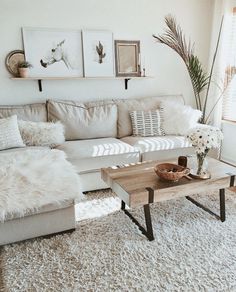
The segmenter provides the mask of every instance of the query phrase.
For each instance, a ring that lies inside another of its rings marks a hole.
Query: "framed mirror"
[[[141,76],[140,67],[140,41],[117,40],[115,40],[115,41],[115,50],[116,72],[116,76],[130,76],[139,77]]]

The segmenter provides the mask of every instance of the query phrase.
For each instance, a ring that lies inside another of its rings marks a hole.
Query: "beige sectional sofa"
[[[66,142],[56,148],[64,151],[67,155],[67,159],[75,166],[80,177],[81,185],[81,190],[84,192],[104,188],[108,187],[102,180],[100,174],[100,168],[105,167],[134,163],[141,161],[154,160],[162,160],[176,157],[180,155],[186,155],[194,151],[184,137],[176,135],[151,137],[136,137],[132,136],[132,129],[129,111],[134,110],[146,110],[155,109],[159,107],[161,101],[171,100],[180,103],[184,103],[182,96],[161,96],[149,98],[133,99],[111,100],[100,101],[84,103],[72,101],[64,101],[50,100],[44,103],[14,106],[0,106],[0,119],[16,114],[19,119],[38,122],[55,121],[59,120],[65,125],[65,130]],[[3,236],[0,239],[0,245],[48,234],[55,233],[75,228],[75,219],[74,202],[63,202],[59,204],[41,207],[37,212],[30,213],[26,216],[22,218],[14,217],[0,224],[0,232]],[[0,151],[0,155],[5,152],[13,152],[17,151],[20,154],[30,148],[28,147]]]
[[[172,101],[184,104],[183,96],[163,96],[135,99],[128,99],[110,100],[84,103],[68,101],[56,101],[49,100],[47,104],[48,121],[62,121],[66,129],[66,142],[58,147],[58,149],[65,151],[70,162],[75,165],[81,178],[82,187],[83,191],[87,191],[99,189],[107,187],[100,177],[100,168],[115,165],[134,163],[139,161],[156,160],[162,160],[176,157],[180,155],[186,155],[192,153],[192,148],[184,137],[175,135],[169,136],[145,137],[132,137],[132,128],[129,111],[134,110],[153,110],[160,106],[161,101]],[[94,115],[96,123],[92,122]],[[89,125],[91,122],[92,125],[91,130]]]
[[[56,148],[64,151],[67,155],[69,161],[76,167],[77,171],[81,178],[82,190],[87,191],[99,189],[107,187],[100,177],[100,169],[103,167],[133,163],[140,161],[155,160],[162,160],[192,153],[192,148],[183,136],[174,135],[168,136],[146,137],[133,137],[131,121],[129,115],[129,111],[134,110],[149,110],[159,108],[161,101],[173,101],[179,103],[184,104],[183,96],[179,95],[174,96],[163,96],[133,99],[104,100],[84,103],[76,101],[49,100],[45,103],[17,106],[10,106],[0,107],[0,119],[17,113],[18,119],[37,121],[55,121],[60,120],[65,126],[65,130],[66,142]]]

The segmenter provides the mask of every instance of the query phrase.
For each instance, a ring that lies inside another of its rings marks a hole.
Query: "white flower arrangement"
[[[207,154],[210,149],[219,147],[222,139],[223,139],[223,135],[220,129],[215,127],[207,126],[199,126],[190,130],[187,136],[187,138],[195,149],[195,150],[197,154],[201,154],[205,153]]]
[[[195,149],[196,154],[197,156],[198,166],[197,171],[197,175],[204,175],[205,173],[203,167],[204,160],[210,149],[219,147],[222,139],[223,139],[223,135],[220,129],[214,127],[203,125],[197,127],[190,130],[187,135],[187,138]]]

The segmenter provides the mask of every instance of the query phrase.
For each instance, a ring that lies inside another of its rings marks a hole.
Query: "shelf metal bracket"
[[[132,78],[126,78],[124,79],[125,81],[125,90],[129,89],[128,88],[128,81]]]
[[[39,91],[42,92],[42,80],[40,79],[38,79],[38,83]]]

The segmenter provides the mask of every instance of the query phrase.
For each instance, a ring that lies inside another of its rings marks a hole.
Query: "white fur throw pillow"
[[[25,145],[23,142],[19,129],[17,121],[17,116],[15,115],[12,116],[7,118],[1,119],[0,120],[0,150],[19,147],[24,147]]]
[[[19,127],[23,140],[27,146],[47,146],[52,148],[63,143],[64,143],[65,139],[64,132],[64,127],[62,123],[60,122],[52,123],[42,122],[38,122],[24,121],[20,120],[19,122],[18,120]]]
[[[186,135],[189,130],[194,127],[196,127],[197,124],[202,115],[202,112],[198,110],[194,109],[190,106],[180,104],[171,102],[164,102],[160,105],[163,107],[163,128],[166,134],[171,135]]]

